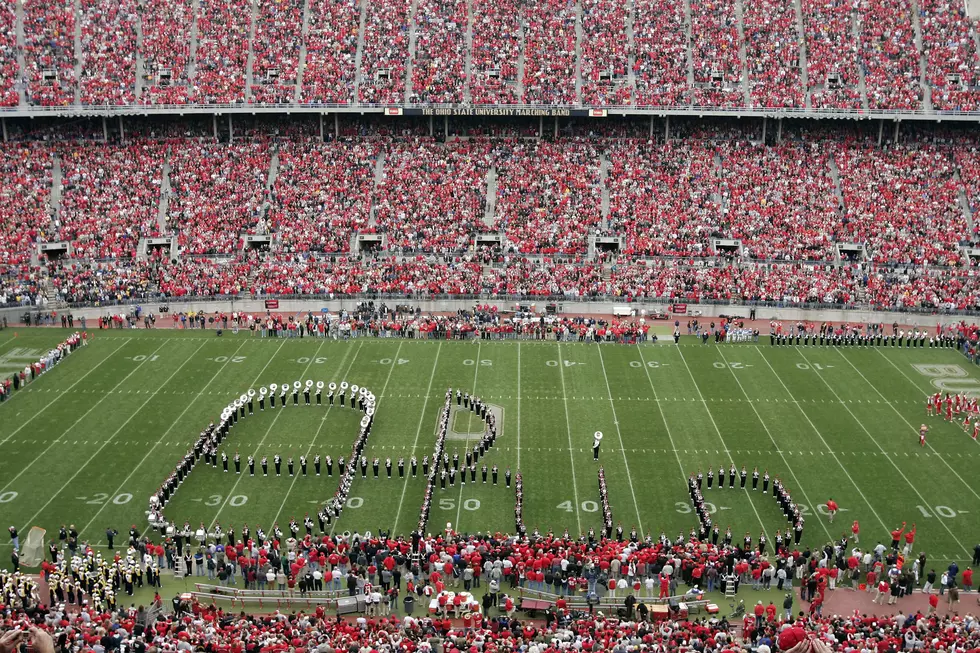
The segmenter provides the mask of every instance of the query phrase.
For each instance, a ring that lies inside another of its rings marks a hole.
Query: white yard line
[[[780,452],[779,454],[783,462],[786,469],[791,476],[795,484],[799,489],[805,501],[817,515],[817,519],[824,531],[830,541],[834,540],[827,527],[817,512],[817,504],[813,503],[805,491],[802,485],[784,454]],[[779,451],[779,447],[767,425],[753,402],[748,402],[776,450]],[[724,355],[723,348],[719,347],[718,351],[724,362],[727,368],[735,380],[743,395],[748,399],[750,399],[740,380]]]
[[[465,475],[467,470],[464,466],[459,480],[460,482],[459,493],[457,503],[457,513],[454,526],[458,531],[459,522],[461,514],[463,499],[463,490],[465,486]],[[482,339],[478,341],[478,349],[474,366],[474,373],[473,384],[470,392],[471,398],[476,396],[477,383],[480,364],[480,357],[482,349]],[[469,445],[469,435],[471,431],[472,418],[475,411],[471,410],[467,423],[467,438],[465,441],[464,458],[465,460],[465,452]]]
[[[427,405],[431,392],[441,350],[442,342],[440,340],[437,350],[423,404],[422,410],[417,429],[409,456],[414,456],[417,447],[421,431],[425,418]],[[408,479],[406,478],[402,491],[392,530],[393,533],[399,533],[398,525],[408,485]]]
[[[517,344],[517,412],[516,435],[516,455],[517,465],[516,463],[517,472],[520,472],[521,466],[521,462],[520,458],[521,452],[521,365],[521,343],[518,339]]]
[[[39,454],[26,465],[2,488],[0,488],[0,493],[6,490],[36,462],[43,459],[48,452],[68,433],[79,423],[102,403],[111,394],[106,394],[97,401],[54,440]],[[152,354],[145,359],[137,364],[113,389],[114,390],[124,384],[128,378],[150,359]],[[10,435],[3,442],[7,441],[44,410],[43,409]],[[83,380],[84,376],[74,383],[72,387]],[[99,366],[97,365],[92,371],[93,371]],[[154,353],[160,349],[158,348]]]
[[[704,401],[704,397],[690,367],[685,358],[682,351],[678,348],[678,352],[692,381],[700,399],[704,404],[705,409],[721,443],[725,452],[728,456],[730,464],[734,464],[734,460],[731,458],[729,448],[722,435],[721,431],[716,422],[710,409]],[[756,507],[747,490],[745,491],[748,501],[759,522],[762,532],[766,534],[766,539],[771,542],[772,540]]]
[[[677,448],[658,397],[655,385],[650,374],[649,369],[643,356],[642,347],[637,343],[637,349],[643,369],[644,369],[658,408],[662,418],[668,438],[671,444],[671,448],[678,464],[681,476],[686,487],[689,474],[684,468],[679,456],[679,451]]]
[[[207,528],[208,532],[212,530],[221,513],[230,500],[245,474],[237,476],[234,484],[216,513],[214,518]],[[253,386],[259,382],[271,363],[276,359],[287,339],[283,338],[281,343],[269,358],[265,365],[249,386]],[[283,410],[278,410],[270,425],[256,449],[254,453],[258,453],[275,424]],[[305,377],[321,348],[324,343],[321,342],[316,351],[310,360],[301,376]],[[280,409],[285,409],[284,404]]]
[[[29,418],[26,422],[11,433],[7,437],[0,441],[0,447],[23,429],[48,408],[56,401],[74,388],[103,364],[122,349],[133,338],[127,338],[122,344],[107,355],[97,364],[90,370],[82,375],[71,385],[67,388],[58,392],[56,396],[41,409]],[[3,405],[8,405],[16,395],[12,395]],[[63,362],[58,364],[58,368],[65,363]],[[77,351],[70,356],[78,355]],[[51,374],[53,370],[46,373]],[[22,389],[18,393],[25,391]]]
[[[180,421],[203,392],[203,390],[186,404],[184,410],[177,416],[159,439],[152,445],[143,458],[131,471],[110,496],[116,497],[129,481]],[[243,341],[235,351],[219,368],[204,387],[205,391],[210,386],[222,371],[226,368],[230,361],[241,349],[247,341]],[[101,506],[94,516],[79,532],[79,539],[83,540],[83,536],[109,503],[108,499]]]
[[[905,475],[900,468],[884,450],[867,428],[862,420],[857,417],[840,397],[829,382],[824,378],[823,374],[813,366],[803,353],[802,348],[795,348],[813,373],[818,377],[837,399],[852,418],[885,456],[899,474],[924,504],[928,505],[929,503]],[[945,523],[943,519],[939,521],[953,539],[968,556],[972,556],[972,551],[968,550],[952,532]]]
[[[386,380],[380,392],[376,397],[375,410],[375,416],[379,415],[381,401],[385,395],[387,387],[394,369],[398,363],[399,355],[404,339],[399,339],[399,344],[392,359],[391,366],[387,375]],[[339,516],[332,524],[329,534],[332,537],[339,519]],[[364,450],[362,455],[366,454],[368,450],[368,444],[366,441]],[[356,465],[358,461],[352,460],[347,464],[352,465]],[[353,478],[352,480],[352,488],[353,486]]]
[[[563,370],[563,361],[561,351],[561,342],[557,341],[558,359],[558,366],[561,381],[564,409],[568,439],[574,495],[575,495],[575,509],[579,536],[583,534],[580,513],[580,501],[577,483],[577,478],[575,470],[574,447],[572,436],[567,397],[567,392]]]
[[[906,419],[904,415],[877,389],[851,361],[838,350],[841,356],[875,392],[910,429],[918,437],[918,429]],[[946,460],[944,456],[937,456],[954,476],[980,501],[980,494],[968,483],[963,478]],[[881,356],[888,359],[879,349],[876,349]],[[927,443],[928,447],[938,454],[934,448]],[[903,372],[892,363],[901,374]]]
[[[28,521],[21,530],[26,530],[31,524],[81,473],[92,461],[96,459],[106,446],[112,442],[115,438],[142,410],[159,392],[160,388],[165,386],[183,369],[186,364],[192,360],[198,351],[205,346],[206,342],[202,342],[200,346],[179,365],[155,391],[150,394],[147,398],[115,431],[68,479],[57,491]],[[165,342],[143,361],[119,383],[122,383],[164,346]],[[42,459],[43,455],[34,460]],[[27,467],[21,472],[26,471]]]
[[[614,424],[622,451],[623,459],[627,475],[627,479],[631,492],[639,530],[640,537],[643,538],[645,534],[643,526],[638,501],[635,492],[634,485],[626,453],[623,439],[609,381],[602,354],[602,345],[598,344],[598,351],[606,387],[609,395],[609,402],[612,412]]]
[[[334,406],[330,405],[327,409],[316,430],[308,448],[304,455],[308,458],[310,453],[314,447],[321,431],[329,415],[332,411]],[[271,523],[273,525],[277,522],[299,477],[298,472],[294,476],[280,506],[280,507]],[[363,339],[360,341],[354,355],[343,374],[339,376],[342,379],[347,377],[351,370],[363,345]],[[338,372],[352,349],[347,347],[344,355],[338,368]],[[332,378],[336,378],[336,374]]]
[[[885,531],[890,534],[890,530],[878,513],[876,512],[871,503],[852,477],[846,469],[846,468],[802,407],[797,402],[796,406],[815,433],[860,495],[867,506]],[[756,344],[755,348],[757,352],[772,372],[772,373],[788,395],[792,396],[792,394],[779,375],[771,365],[767,358]]]

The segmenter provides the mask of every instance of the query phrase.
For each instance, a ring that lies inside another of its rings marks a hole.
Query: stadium
[[[0,518],[9,531],[0,546],[0,651],[114,651],[759,651],[980,650],[973,570],[980,562],[978,521],[980,237],[974,214],[980,203],[980,5],[932,0],[627,0],[113,0],[12,0],[0,6]]]

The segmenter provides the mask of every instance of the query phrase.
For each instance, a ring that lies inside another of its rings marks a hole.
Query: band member
[[[714,476],[709,466],[706,481],[707,479],[707,489],[712,489],[713,480]]]
[[[752,490],[755,491],[758,489],[759,474],[757,466],[755,467],[752,475]]]
[[[743,466],[740,473],[740,488],[745,490],[748,474],[746,468]]]
[[[392,476],[392,462],[390,457],[386,457],[385,466],[387,477],[389,480]]]
[[[729,472],[729,488],[734,490],[735,486],[735,482],[737,471],[733,463],[732,462]]]
[[[368,462],[366,456],[362,455],[360,459],[360,464],[361,474],[362,478],[367,478],[367,470]]]
[[[276,454],[274,457],[274,464],[276,473],[276,477],[281,475],[281,466],[282,460],[280,455]]]
[[[265,388],[262,388],[262,391],[260,391],[259,400],[260,412],[264,412],[265,406],[266,397]]]
[[[719,490],[724,488],[725,471],[723,466],[719,466],[717,474],[717,484]]]
[[[304,521],[304,525],[306,532],[307,536],[312,536],[313,526],[313,522],[308,513],[305,514]]]
[[[510,488],[511,486],[511,480],[512,474],[508,466],[505,470],[505,481],[506,487]]]
[[[236,474],[240,474],[241,468],[241,459],[240,454],[236,451],[233,461],[234,461],[235,469]]]
[[[429,475],[429,459],[427,454],[423,456],[422,465],[423,476],[428,477]]]
[[[592,446],[593,454],[593,460],[598,462],[599,458],[599,453],[601,442],[603,436],[601,432],[596,432],[594,436],[594,441]]]
[[[247,461],[250,476],[255,476],[255,461],[252,455],[249,455]]]
[[[293,404],[294,406],[298,406],[299,393],[299,389],[294,386],[292,395],[293,399]]]
[[[290,456],[287,461],[287,467],[289,476],[292,477],[294,476],[294,462],[292,457]]]
[[[488,471],[488,467],[485,462],[481,469],[482,476],[482,480],[483,484],[487,484]]]
[[[263,476],[268,476],[268,461],[266,456],[263,456],[261,460],[261,465],[263,472]]]
[[[372,462],[373,471],[375,479],[379,478],[379,472],[380,462],[379,458],[375,457]]]
[[[418,462],[416,457],[412,454],[410,461],[411,470],[411,474],[412,478],[416,478],[418,469]]]
[[[440,483],[441,489],[445,490],[447,486],[447,481],[448,475],[445,469],[443,469],[440,474]]]
[[[318,382],[315,395],[317,407],[322,405],[322,391],[323,387],[322,382]]]
[[[399,478],[404,478],[405,474],[405,461],[403,457],[400,457],[398,461],[398,470]]]
[[[331,457],[328,454],[325,459],[325,463],[326,467],[327,475],[332,477],[333,471],[333,462]],[[339,460],[338,463],[339,465]]]
[[[319,477],[321,473],[321,459],[319,454],[316,454],[314,458],[314,465],[315,475]]]
[[[765,470],[763,478],[763,492],[765,495],[768,491],[770,481],[770,477],[767,470]]]
[[[311,388],[308,386],[304,386],[303,392],[304,396],[304,401],[306,406],[311,406]]]
[[[307,459],[305,455],[300,455],[300,462],[301,472],[303,476],[307,476]]]
[[[226,452],[222,451],[222,460],[223,472],[226,473],[229,471],[228,461],[228,457]]]
[[[496,464],[494,464],[491,470],[492,484],[496,487],[498,480],[498,468]]]

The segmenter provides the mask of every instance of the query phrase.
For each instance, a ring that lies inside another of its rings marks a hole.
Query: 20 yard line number
[[[105,505],[111,496],[107,493],[99,492],[90,497],[79,497],[79,499],[84,501],[88,505]],[[112,504],[119,505],[124,505],[130,502],[134,496],[130,493],[121,493],[110,498]],[[0,495],[0,503],[5,502],[2,501],[3,495]]]

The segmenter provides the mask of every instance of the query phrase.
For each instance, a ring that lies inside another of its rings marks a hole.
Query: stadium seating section
[[[563,0],[439,0],[358,2],[353,0],[163,0],[144,6],[135,0],[26,0],[0,9],[0,106],[247,104],[317,103],[557,105],[787,109],[974,111],[980,109],[979,34],[962,3],[935,0],[861,0],[828,3],[820,0],[717,0],[710,2]]]
[[[595,123],[570,120],[536,138],[538,122],[447,123],[430,138],[428,119],[380,119],[329,124],[321,141],[318,120],[240,119],[228,126],[208,118],[201,122],[133,120],[106,133],[101,121],[8,121],[8,142],[0,146],[0,304],[29,305],[38,301],[105,302],[166,297],[248,294],[302,295],[384,293],[422,297],[435,295],[729,302],[967,310],[980,309],[980,288],[970,250],[980,237],[972,215],[980,199],[980,154],[970,129],[908,127],[897,142],[877,142],[878,129],[798,121],[779,131],[746,121],[674,121],[669,130],[645,120]],[[70,256],[53,261],[37,253],[39,244],[64,241],[71,244]],[[163,237],[177,244],[175,251],[138,252],[141,239]],[[366,254],[355,245],[359,234],[383,237],[383,249]],[[252,233],[271,237],[267,251],[245,251],[243,237]],[[612,252],[590,247],[594,237],[613,237],[620,247]]]

